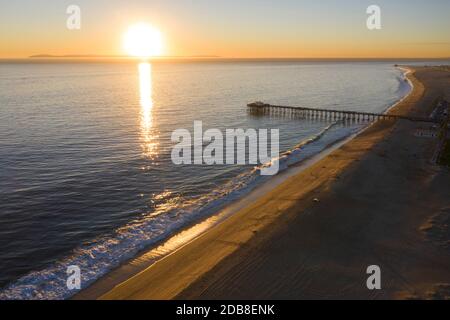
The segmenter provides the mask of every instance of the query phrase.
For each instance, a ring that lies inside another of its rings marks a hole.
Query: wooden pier
[[[406,116],[392,114],[376,113],[343,110],[323,109],[318,108],[298,107],[273,105],[260,102],[254,102],[247,105],[251,113],[256,114],[262,114],[288,116],[301,116],[320,119],[339,120],[364,121],[389,120],[396,120],[398,119],[418,122],[439,123],[441,122],[439,120],[431,118]]]

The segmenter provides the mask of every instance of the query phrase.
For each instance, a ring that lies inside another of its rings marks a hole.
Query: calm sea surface
[[[253,166],[238,166],[174,165],[171,161],[171,131],[181,128],[192,130],[194,120],[203,120],[203,128],[278,128],[280,132],[280,150],[284,155],[282,169],[319,152],[331,144],[360,129],[362,124],[346,125],[329,120],[293,119],[249,115],[245,104],[257,100],[277,104],[377,112],[382,112],[406,94],[410,89],[401,72],[390,63],[234,62],[163,63],[148,65],[125,63],[0,63],[0,298],[65,298],[75,293],[66,289],[67,265],[79,265],[82,271],[83,285],[88,284],[137,253],[195,221],[200,221],[269,178],[260,176]]]

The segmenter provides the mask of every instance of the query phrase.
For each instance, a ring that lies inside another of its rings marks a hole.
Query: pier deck
[[[247,105],[249,109],[253,112],[261,114],[297,115],[301,115],[336,120],[342,119],[343,120],[368,121],[373,121],[382,119],[385,120],[396,120],[398,119],[419,122],[436,123],[440,123],[439,120],[428,117],[418,117],[381,113],[375,113],[355,111],[326,109],[302,107],[286,106],[273,105],[260,102],[254,102]]]

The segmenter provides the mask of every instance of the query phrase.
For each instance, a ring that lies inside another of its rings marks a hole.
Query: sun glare
[[[131,56],[145,58],[161,55],[162,51],[162,38],[161,34],[159,30],[146,23],[139,23],[130,27],[126,33],[124,37],[124,48],[127,54]]]

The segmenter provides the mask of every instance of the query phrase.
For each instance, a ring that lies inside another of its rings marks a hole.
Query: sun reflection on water
[[[143,156],[150,159],[154,159],[157,154],[158,143],[157,142],[157,138],[154,127],[153,110],[152,85],[152,76],[151,63],[139,63],[139,79],[140,99],[141,113],[140,111],[141,140],[141,144]]]

